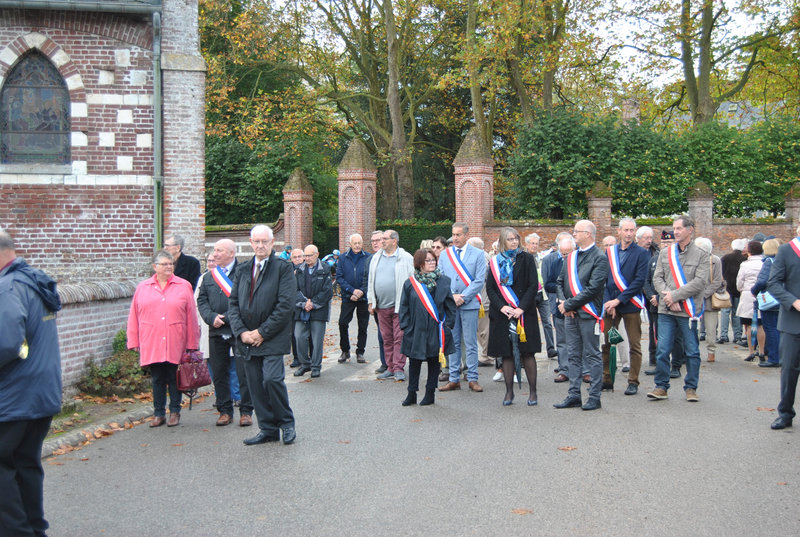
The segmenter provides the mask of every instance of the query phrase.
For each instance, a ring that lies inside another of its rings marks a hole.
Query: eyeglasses
[[[433,245],[431,248],[435,250],[441,250],[444,248],[441,246],[437,245]]]
[[[266,245],[270,243],[272,241],[270,240],[257,240],[251,239],[251,242],[256,245]]]
[[[436,259],[432,259],[430,258],[425,260],[426,263],[436,263],[437,261]]]
[[[156,263],[155,265],[163,267],[174,266],[174,263],[170,262],[163,262],[161,263]]]

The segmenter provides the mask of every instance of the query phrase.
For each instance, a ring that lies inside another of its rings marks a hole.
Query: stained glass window
[[[50,61],[39,52],[34,51],[25,55],[10,72],[0,94],[0,163],[70,163],[70,134],[69,95],[64,80]]]

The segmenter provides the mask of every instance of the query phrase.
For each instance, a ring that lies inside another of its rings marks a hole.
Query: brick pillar
[[[347,238],[354,233],[359,233],[364,238],[365,244],[369,240],[371,232],[376,228],[376,185],[377,169],[363,141],[354,137],[338,168],[339,243],[339,248],[342,252],[347,246]]]
[[[603,237],[614,234],[612,223],[612,215],[611,208],[612,200],[610,188],[606,184],[601,181],[597,181],[591,190],[587,192],[588,214],[588,219],[596,226],[597,230],[596,241],[602,242]]]
[[[688,212],[695,222],[695,230],[694,237],[705,237],[711,239],[713,231],[713,208],[714,194],[705,182],[699,181],[689,190],[688,197]]]
[[[454,160],[455,176],[455,221],[467,223],[471,235],[484,238],[485,228],[485,223],[494,219],[493,204],[493,175],[494,161],[482,137],[477,128],[473,127],[468,133]]]
[[[785,200],[785,213],[786,219],[791,225],[790,236],[793,238],[800,223],[800,182],[796,182],[786,195]]]
[[[313,242],[313,189],[304,172],[296,167],[283,189],[284,203],[284,240],[286,245],[290,245],[294,248],[303,248]]]

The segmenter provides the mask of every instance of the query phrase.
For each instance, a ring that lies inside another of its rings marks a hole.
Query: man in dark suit
[[[187,281],[191,284],[193,292],[195,290],[201,274],[200,264],[198,259],[183,253],[185,242],[184,236],[178,235],[169,235],[164,242],[164,247],[173,257],[174,263],[174,275],[179,277]]]
[[[602,309],[603,295],[608,275],[609,265],[605,254],[596,245],[596,227],[590,220],[582,220],[575,223],[573,234],[578,250],[570,254],[564,263],[557,282],[558,306],[559,312],[565,316],[565,327],[567,334],[567,351],[569,355],[569,375],[570,385],[567,397],[560,403],[555,404],[554,408],[566,408],[582,406],[583,410],[593,410],[601,408],[602,358],[599,343]],[[588,400],[581,406],[581,392],[582,372],[584,364],[588,365],[590,373],[590,383]]]
[[[553,381],[559,383],[568,381],[568,363],[567,342],[564,315],[558,311],[557,290],[557,281],[563,266],[563,261],[575,248],[575,241],[569,233],[563,232],[556,237],[557,249],[544,257],[541,264],[544,289],[553,298],[549,302],[552,323],[555,329],[555,335],[558,365],[555,370],[557,374]]]
[[[216,422],[217,426],[229,425],[233,420],[233,403],[231,399],[230,374],[230,359],[235,361],[236,373],[240,383],[241,399],[240,408],[240,426],[251,426],[253,407],[245,377],[244,363],[241,357],[237,357],[235,341],[226,315],[229,305],[229,295],[238,264],[235,257],[236,247],[231,239],[221,239],[215,243],[213,255],[217,267],[207,272],[201,281],[197,299],[197,305],[201,318],[209,327],[209,361],[213,378],[217,409],[220,415]]]
[[[800,366],[800,225],[795,232],[798,236],[788,243],[780,246],[771,269],[767,287],[768,292],[780,302],[778,329],[781,333],[779,348],[779,355],[782,368],[781,377],[781,398],[778,408],[779,417],[771,424],[771,428],[777,430],[791,426],[795,415],[794,404]]]
[[[274,236],[270,227],[258,224],[251,231],[250,240],[255,256],[236,270],[229,302],[228,317],[232,331],[237,340],[239,354],[244,358],[247,382],[258,420],[259,432],[256,436],[243,440],[245,445],[255,445],[279,440],[282,431],[284,445],[295,441],[295,420],[289,404],[288,392],[284,380],[285,374],[283,356],[291,351],[291,327],[297,286],[292,265],[278,258],[273,252]]]

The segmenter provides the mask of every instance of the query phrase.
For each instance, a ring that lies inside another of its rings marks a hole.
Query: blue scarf
[[[498,264],[501,281],[504,285],[511,286],[513,285],[513,267],[517,256],[522,250],[518,248],[513,250],[507,250],[499,255],[498,260]]]

